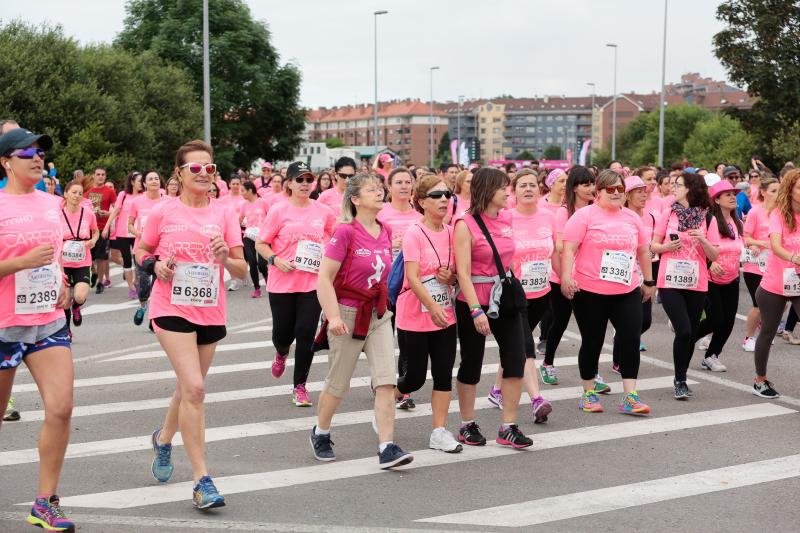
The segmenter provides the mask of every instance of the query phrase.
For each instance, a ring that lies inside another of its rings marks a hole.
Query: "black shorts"
[[[101,235],[96,242],[95,246],[91,250],[91,256],[93,261],[100,260],[108,260],[109,256],[109,239],[104,239]]]
[[[78,267],[74,268],[68,267],[64,267],[64,272],[68,278],[68,282],[70,287],[75,287],[79,283],[83,283],[90,284],[90,269],[89,265],[84,267]]]
[[[225,325],[196,325],[181,317],[167,316],[152,319],[155,331],[163,330],[172,332],[183,333],[197,333],[197,345],[206,345],[218,342],[226,337],[227,331]]]

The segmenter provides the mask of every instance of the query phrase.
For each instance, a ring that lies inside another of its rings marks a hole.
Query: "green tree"
[[[696,167],[703,166],[710,169],[717,161],[724,161],[729,164],[737,164],[742,168],[749,168],[754,141],[753,136],[745,131],[739,121],[722,114],[717,114],[709,119],[698,123],[693,131],[685,141],[682,154]]]
[[[617,155],[619,159],[629,165],[638,166],[652,163],[657,160],[658,150],[658,130],[659,118],[658,109],[650,112],[640,114],[619,133],[617,148]],[[678,105],[665,108],[664,155],[664,162],[666,166],[673,161],[682,159],[684,155],[684,143],[699,122],[710,119],[713,113],[696,105]]]
[[[591,159],[591,164],[597,165],[599,169],[600,168],[606,168],[610,163],[612,161],[610,149],[608,148],[598,150],[594,150]]]
[[[306,112],[299,106],[300,70],[292,64],[280,64],[278,54],[270,41],[270,34],[264,22],[254,20],[244,0],[209,0],[212,138],[217,162],[223,166],[249,166],[254,159],[289,160],[300,145]],[[194,95],[202,102],[202,0],[129,0],[124,28],[115,41],[118,46],[136,52],[149,50],[159,57],[187,69],[194,82]]]
[[[783,161],[791,161],[796,162],[800,161],[800,121],[797,121],[789,128],[777,133],[771,144],[771,150],[775,157],[779,158]]]
[[[339,148],[345,146],[345,142],[339,138],[334,137],[330,138],[322,139],[328,149]]]
[[[544,153],[543,151],[542,159],[549,160],[561,160],[562,156],[561,150],[560,146],[552,145],[545,148]]]
[[[158,168],[165,172],[172,168],[175,149],[188,139],[202,134],[201,111],[192,92],[191,81],[183,70],[166,64],[150,53],[137,55],[107,46],[80,47],[74,40],[64,36],[61,28],[47,25],[36,27],[17,21],[0,26],[0,49],[14,50],[14,54],[0,54],[0,69],[3,73],[3,81],[0,85],[0,116],[16,119],[22,126],[34,131],[48,133],[54,138],[55,145],[47,160],[54,160],[63,178],[76,168],[107,167],[111,178],[117,181],[132,169]]]
[[[531,152],[527,150],[523,150],[523,151],[514,156],[513,159],[520,160],[531,160],[535,159],[535,157]]]
[[[452,162],[452,156],[450,148],[451,141],[450,140],[449,132],[445,131],[439,143],[437,152],[435,160],[435,165],[440,166],[444,164],[448,164]]]

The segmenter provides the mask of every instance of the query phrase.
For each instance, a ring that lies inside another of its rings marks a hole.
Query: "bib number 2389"
[[[219,268],[214,263],[176,263],[175,272],[172,282],[171,304],[199,307],[213,307],[217,305],[220,285],[220,279]]]
[[[51,264],[39,268],[22,270],[15,273],[15,314],[31,314],[47,313],[55,311],[62,280],[61,271],[57,264]]]

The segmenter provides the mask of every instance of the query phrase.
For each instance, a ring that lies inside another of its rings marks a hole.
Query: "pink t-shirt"
[[[787,227],[779,210],[775,209],[769,214],[769,234],[779,234],[781,237],[781,244],[784,249],[792,254],[800,253],[800,215],[795,214],[795,231],[793,232]],[[784,295],[784,277],[785,269],[792,269],[799,270],[792,263],[781,258],[774,254],[770,254],[767,260],[766,269],[764,273],[760,284],[763,289],[772,293],[780,295]]]
[[[150,211],[157,203],[164,201],[174,201],[176,197],[161,196],[155,199],[148,198],[146,193],[135,198],[131,206],[129,217],[126,221],[126,225],[131,218],[134,220],[133,227],[141,234]],[[138,247],[139,237],[134,240],[134,254]]]
[[[71,214],[65,207],[62,211],[61,217],[63,236],[64,241],[73,240],[83,242],[85,250],[85,258],[81,261],[69,261],[62,257],[62,265],[66,268],[77,268],[91,266],[92,261],[90,250],[88,243],[92,236],[92,231],[98,229],[96,217],[91,209],[79,207],[77,212]]]
[[[456,206],[456,213],[453,218],[463,217],[471,206],[471,198],[468,196],[463,196],[459,195]],[[452,213],[452,199],[448,209],[448,213]]]
[[[402,239],[407,230],[418,221],[422,219],[422,214],[412,208],[406,211],[400,211],[393,207],[390,203],[386,203],[378,213],[376,218],[380,221],[386,223],[392,230],[392,238],[393,242],[398,239]],[[398,254],[400,249],[398,246],[397,250]]]
[[[49,244],[53,246],[57,271],[55,275],[61,277],[60,266],[62,253],[63,237],[61,207],[62,198],[37,190],[29,194],[17,195],[8,194],[0,189],[0,261],[23,256],[32,249],[42,245]],[[18,300],[16,278],[31,280],[36,277],[37,269],[32,269],[26,277],[25,271],[0,277],[0,329],[15,326],[34,326],[47,324],[64,317],[64,310],[53,307],[52,311],[28,314],[15,314],[16,304]],[[19,297],[28,298],[29,293],[21,288]]]
[[[309,261],[321,261],[321,253],[325,243],[331,238],[335,218],[330,209],[311,199],[306,207],[297,207],[288,202],[283,202],[270,209],[259,233],[259,240],[268,244],[279,258],[291,262],[297,261],[298,243],[305,241],[318,244],[320,253],[312,258],[312,254],[306,251],[298,264],[307,266]],[[309,292],[316,289],[319,263],[316,263],[315,272],[306,271],[299,268],[287,273],[283,272],[276,266],[270,266],[267,281],[267,291],[273,293],[290,293]],[[310,249],[303,243],[303,250]]]
[[[229,194],[224,197],[220,197],[219,202],[225,205],[233,206],[234,211],[238,213],[242,205],[248,201],[240,194],[236,196]]]
[[[752,207],[747,216],[743,226],[743,233],[751,238],[756,240],[769,242],[769,218],[763,203]],[[759,265],[753,262],[743,262],[743,271],[759,275],[764,275]],[[767,255],[771,253],[768,247],[766,247]]]
[[[229,194],[229,190],[228,183],[221,179],[217,181],[216,180],[216,185],[219,191],[219,199],[221,199]]]
[[[545,264],[550,264],[555,244],[555,218],[552,212],[546,209],[537,208],[537,212],[532,215],[524,215],[516,210],[512,210],[513,228],[513,233],[516,246],[513,262],[515,276],[520,279],[528,299],[534,299],[544,296],[550,292],[549,272],[544,272],[544,278],[541,267]]]
[[[127,223],[129,217],[132,204],[134,200],[143,194],[129,195],[123,190],[117,197],[115,208],[118,209],[118,214],[115,220],[115,230],[113,238],[131,238],[134,236],[128,232]]]
[[[338,191],[336,187],[331,187],[320,194],[317,201],[329,207],[336,217],[337,219],[340,217],[342,208],[343,194]]]
[[[173,256],[176,263],[209,264],[218,269],[217,303],[213,306],[203,307],[171,303],[174,282],[157,279],[153,285],[149,314],[151,319],[167,316],[179,316],[196,325],[226,325],[226,293],[223,283],[223,267],[215,258],[210,245],[211,239],[216,235],[222,235],[229,248],[242,247],[242,240],[237,214],[229,207],[213,201],[204,208],[192,208],[185,205],[179,197],[172,200],[157,203],[149,212],[142,237],[143,243],[155,250],[154,254],[165,260]]]
[[[391,229],[385,224],[381,224],[381,231],[378,238],[374,238],[357,220],[353,220],[351,224],[338,224],[325,250],[325,257],[329,258],[342,264],[336,278],[344,281],[347,285],[361,289],[369,289],[378,283],[386,283],[392,262],[391,243]],[[361,304],[356,300],[341,297],[338,302],[346,306],[357,307]]]
[[[682,246],[678,251],[662,253],[657,282],[657,288],[666,288],[666,274],[670,267],[670,260],[688,261],[696,265],[698,278],[696,287],[686,289],[707,292],[708,276],[707,259],[701,243],[696,239],[683,232],[678,232],[678,217],[671,209],[664,212],[658,222],[653,235],[661,237],[663,243],[670,239],[669,235],[678,235]],[[713,246],[720,246],[720,239],[716,219],[712,217],[707,229],[705,219],[701,221],[699,228]],[[685,268],[681,268],[680,273],[686,273]]]
[[[639,215],[627,208],[616,209],[607,209],[595,204],[578,210],[567,222],[564,228],[563,237],[564,242],[574,242],[580,244],[575,259],[573,277],[580,289],[597,294],[611,295],[627,293],[640,285],[640,276],[636,267],[637,249],[648,244],[646,231]]]
[[[675,196],[671,194],[665,197],[662,197],[661,202],[661,209],[662,213],[667,214],[671,211],[672,206],[675,202]]]
[[[239,214],[242,218],[242,226],[247,228],[254,227],[260,228],[266,218],[269,208],[266,202],[262,198],[257,198],[254,202],[245,201],[239,208]]]
[[[661,199],[657,197],[653,196],[645,202],[644,213],[647,214],[653,213],[658,218],[661,214],[663,210],[663,203]]]
[[[282,203],[286,202],[289,198],[287,195],[281,192],[282,193],[274,193],[268,196],[263,198],[267,206],[268,211],[275,206]]]
[[[554,217],[554,223],[557,240],[559,235],[563,238],[563,234],[564,228],[569,218],[568,212],[566,206],[561,206],[556,211]],[[555,270],[552,270],[550,280],[553,283],[560,284],[560,277]],[[557,258],[560,266],[561,255],[557,252]]]
[[[485,215],[481,216],[496,247],[500,256],[501,262],[506,271],[512,266],[516,246],[513,233],[513,220],[511,211],[502,209],[494,219]],[[455,223],[465,223],[472,236],[471,275],[493,277],[498,275],[497,269],[492,250],[482,231],[475,221],[472,215],[465,215]],[[486,283],[473,283],[479,304],[483,306],[488,306],[493,282]],[[458,300],[465,301],[463,293],[459,293]]]
[[[415,262],[419,264],[419,278],[432,296],[440,296],[447,290],[447,300],[451,304],[443,306],[448,318],[448,326],[456,323],[452,301],[452,287],[444,287],[434,278],[440,267],[449,267],[455,271],[455,263],[453,235],[453,227],[445,224],[443,230],[437,232],[422,226],[421,222],[411,226],[405,233],[402,245],[404,263]],[[408,331],[436,331],[440,329],[432,320],[428,311],[410,288],[407,278],[405,277],[400,295],[398,296],[396,310],[397,315],[396,324],[398,328]]]
[[[709,272],[711,281],[718,284],[728,284],[739,277],[739,268],[743,245],[742,238],[737,229],[735,224],[729,224],[736,238],[732,239],[720,235],[720,252],[716,262],[725,270],[725,274],[721,276],[715,276]]]
[[[257,191],[258,196],[262,198],[262,199],[266,199],[270,196],[274,194],[271,188],[267,187],[268,188],[258,188]]]
[[[541,209],[546,209],[554,215],[561,208],[563,204],[561,203],[555,204],[548,201],[547,196],[542,196],[538,202],[537,206]]]

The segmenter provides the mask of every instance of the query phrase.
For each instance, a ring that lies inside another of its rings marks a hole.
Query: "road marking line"
[[[792,478],[800,476],[800,454],[773,459],[741,464],[676,476],[528,501],[524,502],[416,520],[416,522],[429,522],[447,524],[463,524],[502,527],[524,527],[650,504]]]
[[[471,447],[459,454],[448,454],[428,449],[414,451],[415,461],[401,470],[409,470],[519,454],[620,439],[686,429],[712,426],[792,413],[797,411],[772,404],[755,404],[745,406],[657,418],[646,418],[625,422],[533,434],[534,445],[526,451],[518,451],[489,442],[485,447]],[[222,494],[229,495],[259,491],[380,474],[395,475],[379,469],[374,454],[366,458],[288,469],[222,477],[215,477],[215,483]],[[187,500],[192,488],[192,482],[180,482],[74,496],[61,498],[61,505],[69,507],[105,508],[120,509],[146,506]],[[17,504],[29,506],[30,502]]]

